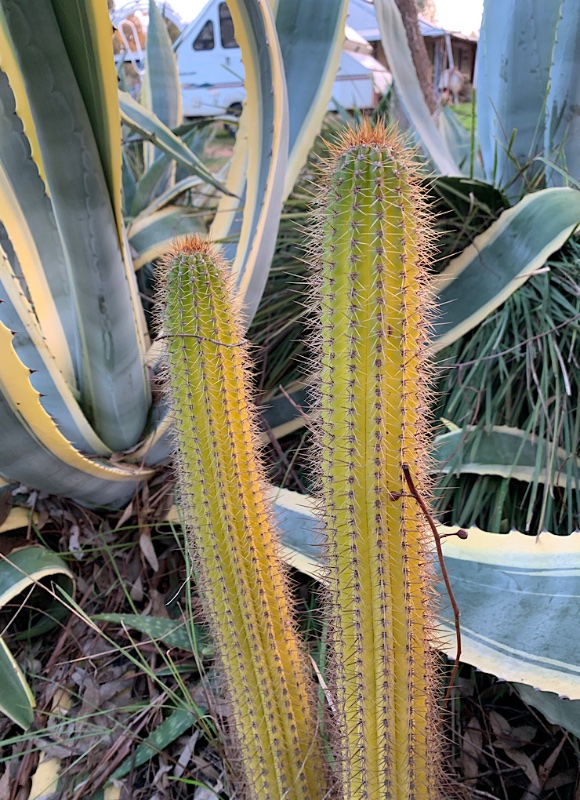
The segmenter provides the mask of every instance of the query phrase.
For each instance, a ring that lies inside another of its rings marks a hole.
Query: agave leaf
[[[77,376],[82,405],[99,435],[112,449],[123,449],[134,444],[143,430],[150,399],[149,387],[142,364],[144,345],[141,323],[143,314],[136,301],[137,291],[132,265],[125,259],[96,142],[85,105],[61,36],[57,18],[50,3],[38,5],[30,0],[3,3],[4,19],[13,43],[42,154],[47,185],[69,273],[82,353]]]
[[[137,254],[134,259],[136,269],[166,253],[176,241],[183,237],[193,234],[206,235],[205,214],[195,209],[188,209],[182,206],[169,205],[163,209],[149,213],[145,213],[133,220],[128,229],[129,242]]]
[[[147,33],[146,71],[142,82],[141,97],[143,104],[153,112],[163,124],[172,130],[182,123],[181,91],[176,61],[164,18],[154,0],[149,0],[149,23]],[[143,150],[145,168],[149,169],[155,160],[161,153],[151,143],[145,142]],[[167,188],[167,182],[175,175],[175,161],[165,167],[165,180],[162,184],[162,188]]]
[[[160,157],[153,161],[148,168],[141,176],[137,182],[131,205],[129,207],[131,216],[136,216],[142,212],[153,200],[167,184],[168,172],[175,163],[171,157],[164,153],[160,153]],[[193,176],[198,181],[202,180],[197,176]]]
[[[3,368],[0,372],[0,428],[3,432],[2,462],[0,469],[5,478],[55,494],[66,495],[89,504],[122,503],[135,491],[139,481],[151,476],[151,471],[128,466],[113,465],[103,460],[87,458],[74,448],[42,406],[38,392],[31,385],[29,368],[23,365],[13,348],[13,333],[0,323],[0,344],[3,355]]]
[[[580,474],[580,459],[575,459],[571,466],[568,453],[562,448],[558,448],[555,455],[555,474],[549,475],[537,471],[538,453],[551,450],[552,444],[522,430],[505,426],[494,426],[489,429],[472,426],[440,435],[435,438],[431,452],[433,460],[433,470],[441,473],[493,475],[530,482],[536,479],[540,482],[549,481],[551,485],[566,487],[569,480],[570,466],[577,479]]]
[[[24,133],[22,124],[30,113],[22,75],[13,53],[3,15],[0,8],[0,219],[2,223],[0,238],[13,266],[17,263],[29,284],[28,291],[35,306],[37,317],[56,360],[71,388],[77,387],[75,371],[79,368],[80,355],[79,334],[69,283],[66,263],[50,201],[46,193],[46,187],[39,173],[40,154],[32,119],[26,119],[25,128],[27,133],[34,132],[34,145]]]
[[[100,0],[59,0],[53,7],[63,41],[75,75],[90,121],[115,217],[120,243],[123,237],[123,221],[121,201],[121,146],[120,119],[117,92],[117,79],[114,62],[111,31],[111,22],[105,6]]]
[[[16,102],[16,113],[21,121],[24,133],[24,139],[29,142],[29,148],[42,182],[46,185],[46,180],[42,158],[31,108],[27,96],[25,83],[19,65],[14,45],[3,10],[0,6],[0,68],[10,79],[10,91]],[[5,93],[5,87],[1,90]]]
[[[2,162],[17,166],[20,161],[10,159],[12,148],[8,146],[9,136],[4,137],[6,116],[2,112],[0,100],[0,160],[0,223],[3,227],[1,256],[3,262],[20,271],[27,282],[28,293],[33,302],[38,322],[58,366],[73,391],[77,386],[75,371],[79,364],[80,353],[78,327],[74,316],[69,285],[66,279],[66,266],[48,199],[45,195],[40,180],[36,182],[21,159],[22,181],[18,183],[21,205],[12,181]],[[32,231],[29,225],[29,217],[37,223]],[[5,74],[0,73],[0,95]],[[27,180],[29,176],[33,178],[33,187]],[[70,341],[74,354],[74,362],[69,345]],[[56,300],[52,293],[53,288],[56,292]],[[42,233],[47,238],[41,239]]]
[[[3,689],[0,699],[0,712],[4,714],[26,731],[32,724],[34,716],[35,699],[23,673],[7,647],[4,639],[0,636],[0,680],[2,681]]]
[[[74,576],[59,556],[43,547],[23,547],[11,552],[10,556],[0,559],[0,609],[5,609],[19,595],[39,582],[44,582],[45,585],[56,583],[70,594],[74,592]],[[0,711],[8,716],[24,729],[28,729],[33,721],[34,698],[23,674],[8,649],[3,639],[0,636],[0,677],[3,687],[0,699]],[[56,620],[62,619],[66,610],[60,602],[47,593],[43,593],[42,601],[48,623],[34,631],[27,631],[32,635],[37,634],[56,624]],[[14,614],[14,607],[9,610]]]
[[[189,176],[176,183],[154,199],[145,207],[141,210],[139,216],[144,218],[172,203],[184,193],[193,189],[198,189],[203,185],[200,179],[196,176]]]
[[[23,293],[16,276],[0,247],[0,322],[8,331],[15,332],[12,337],[12,346],[21,363],[28,369],[30,386],[37,391],[41,405],[48,415],[55,420],[64,436],[77,448],[86,453],[105,456],[112,452],[96,434],[78,405],[78,395],[73,392],[59,368],[38,323],[35,311]],[[6,380],[5,394],[14,409],[21,401],[17,393],[18,382]]]
[[[500,186],[511,184],[512,193],[518,195],[522,184],[520,169],[539,153],[543,145],[545,105],[547,100],[548,84],[554,49],[556,27],[563,0],[489,0],[485,4],[477,55],[478,80],[477,103],[478,131],[486,179]],[[531,172],[527,170],[527,178],[531,177]]]
[[[141,616],[133,614],[119,614],[105,613],[92,616],[92,620],[113,623],[131,629],[137,630],[147,635],[153,641],[160,640],[169,647],[177,647],[190,652],[197,653],[202,659],[211,656],[212,650],[208,643],[207,633],[197,625],[189,626],[183,620]]]
[[[204,716],[205,710],[197,709],[197,714],[184,708],[177,708],[147,736],[112,774],[110,780],[119,780],[141,765],[147,762],[165,749],[180,736],[194,725],[197,720]]]
[[[252,0],[235,0],[228,4],[234,24],[237,41],[241,48],[245,72],[246,102],[242,113],[227,182],[230,197],[222,195],[210,233],[211,240],[222,242],[225,257],[231,261],[238,294],[243,298],[245,321],[249,325],[259,303],[267,277],[275,244],[282,204],[288,149],[288,104],[280,49],[270,5]]]
[[[288,94],[289,118],[289,154],[283,199],[288,197],[306,160],[315,138],[319,132],[331,98],[332,90],[344,43],[344,32],[348,8],[348,0],[318,0],[315,4],[293,0],[278,0],[277,4],[271,3],[275,9],[276,25],[284,67]]]
[[[580,180],[580,88],[577,77],[580,60],[580,6],[573,0],[562,0],[560,17],[558,23],[554,46],[546,106],[546,119],[544,135],[544,151],[547,158],[557,161],[573,179]],[[547,166],[546,177],[548,185],[562,185],[566,179],[565,175]]]
[[[201,179],[217,188],[221,192],[228,193],[228,189],[213,176],[205,166],[192,152],[183,141],[158,119],[156,115],[133,99],[128,93],[119,90],[119,100],[122,122],[147,140],[154,142],[158,148],[169,155],[193,174],[198,175]]]
[[[15,530],[19,528],[28,528],[31,517],[29,510],[16,506],[11,508],[7,516],[0,525],[0,533]],[[7,487],[9,483],[0,478],[0,487]]]
[[[434,324],[434,334],[431,348],[436,352],[455,341],[477,325],[493,310],[503,302],[538,269],[542,267],[549,256],[563,245],[580,221],[580,192],[566,188],[545,189],[527,196],[508,210],[456,258],[452,260],[446,269],[436,277],[434,284],[439,312]]]
[[[131,209],[136,191],[137,181],[128,159],[125,153],[123,153],[122,172],[123,202],[123,206],[126,213]]]
[[[460,609],[463,645],[462,660],[506,680],[519,682],[580,701],[580,661],[576,633],[580,616],[580,531],[561,538],[545,532],[534,538],[515,531],[506,535],[488,533],[472,527],[465,542],[451,536],[444,540],[445,559],[455,598]],[[324,569],[321,559],[321,533],[312,498],[273,487],[272,493],[281,534],[284,558],[298,569],[320,580],[324,580]],[[451,659],[455,658],[453,614],[442,581],[438,589],[440,595],[439,626],[442,632],[441,648]],[[438,525],[441,534],[455,533],[459,529]],[[547,603],[551,613],[546,614]]]
[[[478,145],[475,135],[473,137],[460,121],[457,116],[448,106],[443,106],[439,118],[439,131],[449,150],[462,172],[472,178],[484,180],[484,172],[478,154]]]
[[[487,533],[476,529],[469,529],[466,542],[452,537],[445,540],[444,549],[447,567],[457,602],[461,611],[463,646],[462,660],[506,680],[520,682],[576,700],[580,699],[580,664],[574,631],[578,623],[576,609],[580,592],[580,532],[560,537],[544,532],[534,538],[515,531],[504,535]],[[445,652],[453,658],[452,614],[447,598],[442,597],[441,621],[451,638]],[[444,533],[452,529],[441,528]]]
[[[580,700],[571,700],[552,692],[544,692],[522,683],[513,683],[514,687],[524,702],[538,709],[549,722],[560,726],[572,732],[576,737],[580,737]]]
[[[394,0],[375,0],[375,9],[383,46],[394,81],[395,90],[403,108],[405,115],[412,125],[421,147],[438,172],[445,175],[460,175],[461,171],[433,120],[419,84],[400,13]]]
[[[267,9],[250,0],[239,0],[230,6],[234,19],[237,38],[242,48],[246,75],[247,100],[242,114],[227,184],[233,195],[243,198],[244,213],[239,202],[223,196],[211,230],[211,237],[224,243],[225,255],[233,264],[239,292],[243,295],[247,322],[251,321],[261,297],[274,247],[282,201],[290,192],[318,131],[329,101],[343,41],[347,2],[326,0],[313,4],[282,0],[270,3],[276,15],[277,39],[273,32]],[[273,102],[283,100],[283,73],[286,78],[289,120]],[[284,150],[283,141],[289,136],[289,153],[285,177],[282,185]],[[256,146],[256,130],[260,132],[261,144]],[[261,45],[266,30],[268,47]],[[280,69],[280,54],[283,60],[284,74]]]

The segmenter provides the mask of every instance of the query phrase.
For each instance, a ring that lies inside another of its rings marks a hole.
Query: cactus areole
[[[358,130],[345,133],[325,164],[318,198],[316,236],[313,248],[318,324],[315,344],[320,377],[318,446],[315,459],[318,465],[320,510],[324,523],[330,586],[327,606],[330,623],[331,660],[328,679],[336,702],[334,740],[341,785],[339,795],[346,800],[429,800],[438,796],[439,768],[437,718],[437,680],[433,651],[432,580],[425,519],[405,483],[402,466],[407,463],[419,486],[425,487],[426,406],[424,361],[429,299],[424,262],[429,252],[430,220],[419,192],[419,176],[395,132],[364,123]]]

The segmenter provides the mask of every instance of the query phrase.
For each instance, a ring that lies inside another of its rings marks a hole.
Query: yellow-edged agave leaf
[[[136,269],[153,260],[160,257],[170,250],[172,244],[192,234],[206,235],[207,229],[205,222],[206,214],[195,209],[188,209],[181,206],[170,205],[160,210],[145,214],[135,219],[128,228],[128,233],[130,245],[137,254],[134,259]]]
[[[168,127],[161,122],[154,113],[140,104],[125,92],[119,90],[119,100],[122,122],[147,140],[154,140],[157,147],[169,155],[191,172],[223,193],[229,191],[205,166],[180,138],[175,135]]]
[[[117,87],[117,78],[114,61],[111,30],[111,23],[106,4],[99,0],[60,0],[53,4],[61,35],[75,74],[91,124],[115,216],[120,241],[122,240],[123,220],[121,202],[121,134]]]
[[[250,323],[259,303],[267,277],[275,244],[282,205],[288,150],[288,105],[282,58],[272,12],[268,3],[251,0],[234,0],[228,4],[234,24],[236,39],[242,51],[247,97],[240,121],[234,152],[226,184],[231,196],[222,196],[210,233],[211,239],[222,243],[225,256],[232,264],[237,293],[243,300],[246,325]]]
[[[257,91],[270,91],[267,80],[268,48],[260,45],[262,33],[260,27],[246,35],[246,23],[260,18],[232,13],[236,27],[236,36],[241,46],[245,65],[247,98],[242,114],[227,185],[233,195],[244,198],[244,216],[236,199],[222,197],[211,232],[212,239],[224,242],[225,257],[234,261],[233,270],[245,303],[248,324],[256,310],[267,275],[279,220],[280,202],[290,193],[320,126],[329,102],[344,39],[344,27],[348,4],[346,0],[321,0],[315,4],[285,0],[272,0],[270,4],[274,13],[288,96],[288,156],[283,187],[276,179],[277,191],[269,196],[263,194],[270,186],[263,176],[267,174],[268,160],[276,158],[276,148],[271,152],[268,146],[273,109],[271,101],[257,105]],[[258,192],[246,197],[246,181],[258,187]],[[260,120],[261,153],[256,142],[256,119]],[[273,159],[269,167],[273,176],[281,171]],[[260,83],[254,80],[256,60],[261,65],[258,71]],[[251,8],[254,3],[238,1],[234,5]],[[249,246],[256,236],[260,243],[260,249]],[[272,83],[274,97],[280,92],[278,83]],[[269,34],[268,49],[273,48],[274,40]],[[273,76],[278,75],[277,66],[274,60]],[[274,131],[274,145],[280,146]]]
[[[0,712],[7,716],[14,722],[26,731],[31,726],[34,716],[35,699],[22,671],[10,652],[3,638],[0,635],[0,678],[3,688],[0,697]]]
[[[0,558],[0,609],[8,611],[12,617],[19,609],[13,605],[18,602],[18,596],[40,583],[52,590],[57,586],[61,587],[67,594],[72,595],[74,588],[74,576],[60,557],[53,552],[41,547],[31,546],[12,551],[9,556]],[[0,636],[0,679],[3,689],[0,695],[0,711],[8,716],[21,727],[25,729],[29,728],[33,720],[34,697],[21,670],[9,651],[3,639]],[[68,612],[59,599],[48,593],[42,593],[41,608],[47,613],[44,622],[37,628],[28,630],[27,635],[34,636],[52,627]]]
[[[139,216],[142,219],[172,203],[179,197],[186,192],[200,187],[204,185],[199,176],[189,176],[176,183],[157,196],[145,207],[140,211]],[[139,219],[135,217],[135,223]]]
[[[153,430],[136,449],[127,454],[126,461],[130,463],[154,466],[170,457],[175,449],[175,444],[172,417],[167,406],[158,406],[153,409]],[[157,362],[157,350],[153,357]]]
[[[461,612],[463,648],[462,660],[506,680],[515,681],[576,700],[580,700],[580,652],[577,645],[577,630],[580,623],[580,531],[561,538],[545,532],[534,538],[518,532],[495,534],[472,528],[465,541],[452,537],[444,539],[444,552],[454,594]],[[312,498],[282,489],[272,488],[284,552],[290,551],[289,562],[307,574],[324,581],[324,568],[321,562],[321,532]],[[441,606],[438,616],[444,637],[442,648],[451,658],[455,658],[454,623],[449,603],[442,580],[438,590],[441,597]],[[456,533],[458,528],[438,525],[441,534]]]
[[[405,114],[411,124],[425,155],[429,158],[439,173],[446,175],[460,175],[461,172],[454,160],[430,113],[422,92],[417,76],[400,13],[395,0],[375,0],[375,9],[383,46],[394,81],[394,87]]]
[[[553,449],[552,443],[520,429],[503,426],[493,426],[489,429],[476,426],[467,426],[438,436],[434,439],[431,451],[433,471],[440,473],[494,475],[529,482],[536,480],[542,483],[548,481],[555,486],[565,487],[569,482],[571,473],[576,481],[580,480],[580,459],[571,459],[563,448],[557,448],[552,459],[554,465],[553,474],[546,474],[545,470],[538,470],[538,462],[545,463],[547,452],[552,453]]]
[[[439,131],[449,150],[462,172],[471,178],[484,179],[483,169],[478,154],[478,147],[475,132],[471,133],[460,121],[457,114],[453,112],[449,106],[444,106],[441,110],[438,122]],[[475,125],[475,119],[472,119],[471,125]]]
[[[4,13],[0,5],[0,70],[9,77],[10,88],[14,98],[16,114],[22,123],[25,137],[30,144],[32,158],[36,164],[41,180],[45,183],[45,178],[42,158],[30,107],[22,74],[18,65],[13,43],[9,33]]]
[[[346,18],[348,11],[348,0],[319,0],[315,3],[292,0],[278,0],[275,13],[276,27],[281,48],[287,87],[289,112],[289,153],[284,192],[284,199],[288,197],[292,190],[321,126],[328,107],[344,43]]]
[[[549,256],[562,246],[580,222],[580,192],[569,188],[556,188],[543,190],[527,196],[513,207],[503,212],[497,221],[475,239],[434,281],[438,311],[433,327],[434,333],[431,348],[436,352],[458,339],[482,321],[501,304],[538,269],[542,267]]]
[[[149,18],[146,47],[146,69],[141,88],[141,100],[168,128],[173,129],[182,123],[181,90],[176,61],[164,18],[154,0],[149,0]],[[145,168],[149,168],[160,153],[152,143],[145,143],[143,150]],[[167,166],[165,172],[168,179],[175,175],[175,162]]]
[[[135,276],[120,239],[102,164],[88,112],[66,49],[52,4],[24,1],[2,3],[5,18],[25,85],[42,155],[50,197],[67,266],[79,332],[81,354],[77,368],[77,379],[82,404],[98,434],[111,449],[122,450],[135,444],[144,429],[150,400],[150,389],[142,361],[144,340],[138,316],[144,316],[135,299],[137,294]]]
[[[78,329],[71,306],[63,252],[59,245],[58,235],[41,182],[28,172],[25,155],[20,161],[14,150],[21,154],[23,149],[14,147],[18,134],[12,138],[6,128],[13,120],[6,120],[6,105],[3,101],[2,83],[5,76],[0,72],[0,178],[0,220],[4,229],[0,242],[0,258],[2,262],[2,273],[10,261],[17,264],[26,282],[40,328],[59,368],[72,390],[76,389],[75,369],[78,365]],[[69,340],[75,349],[75,364],[71,355]],[[58,305],[53,296],[53,287],[60,295]],[[5,170],[3,164],[10,164],[11,177]],[[34,231],[29,227],[31,217],[36,224]],[[4,248],[12,255],[9,261]],[[22,167],[22,173],[17,173],[18,166]],[[18,195],[24,199],[21,206]],[[28,216],[34,210],[36,214]],[[40,238],[43,233],[47,238]]]
[[[505,534],[492,534],[470,527],[466,541],[451,537],[444,540],[445,559],[456,600],[461,611],[462,660],[503,679],[517,682],[580,701],[580,654],[578,648],[577,630],[580,619],[580,531],[559,537],[545,531],[534,538],[515,531]],[[441,623],[449,637],[448,656],[454,658],[453,616],[446,597],[442,596]],[[452,533],[458,529],[440,526],[441,533]]]
[[[78,397],[64,377],[38,323],[37,316],[0,246],[0,324],[13,333],[12,346],[22,365],[28,369],[30,384],[38,393],[41,405],[48,415],[57,422],[60,431],[74,447],[87,454],[106,456],[113,453],[97,435],[78,404]],[[21,402],[18,393],[20,386],[18,381],[11,382],[7,373],[4,384],[6,396],[15,408]]]
[[[27,509],[20,507],[13,507],[6,518],[0,525],[0,533],[16,530],[20,528],[27,528],[30,522],[31,516],[31,512]],[[8,483],[2,479],[0,479],[0,486],[4,487],[8,485]]]
[[[38,392],[31,385],[29,369],[22,364],[14,349],[12,332],[0,323],[0,348],[3,355],[3,368],[0,372],[0,428],[3,432],[3,457],[0,469],[4,477],[53,494],[62,494],[86,503],[104,505],[124,502],[134,492],[139,482],[152,476],[152,472],[127,465],[113,464],[101,459],[89,459],[74,448],[42,406]]]

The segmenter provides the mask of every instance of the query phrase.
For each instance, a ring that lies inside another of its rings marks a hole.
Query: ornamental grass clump
[[[434,638],[432,580],[425,519],[404,473],[424,491],[427,405],[425,352],[430,304],[425,262],[430,250],[430,220],[419,190],[418,173],[396,133],[365,122],[357,131],[347,131],[332,149],[324,168],[318,198],[314,248],[317,330],[315,341],[320,379],[317,402],[319,418],[315,459],[319,481],[318,499],[327,542],[329,642],[332,654],[328,680],[335,704],[334,743],[340,781],[339,796],[345,800],[427,800],[438,796],[440,769],[437,718],[438,682],[433,650]]]
[[[213,246],[198,238],[192,238],[167,257],[164,267],[164,335],[167,357],[167,379],[175,420],[180,496],[207,617],[215,640],[231,704],[233,718],[234,758],[240,762],[245,787],[243,796],[255,800],[317,800],[326,796],[325,771],[318,742],[316,706],[310,672],[293,620],[286,576],[277,552],[277,542],[257,448],[255,413],[249,403],[250,388],[247,346],[243,339],[239,304],[234,301],[226,265]]]

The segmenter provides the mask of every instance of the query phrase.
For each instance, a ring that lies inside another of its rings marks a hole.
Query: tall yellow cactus
[[[320,374],[318,447],[320,507],[328,543],[330,642],[333,654],[329,681],[336,700],[335,739],[343,800],[425,800],[437,797],[439,777],[436,696],[429,561],[424,518],[406,483],[403,466],[425,487],[425,371],[426,315],[430,303],[423,263],[429,250],[429,219],[419,192],[417,172],[395,133],[366,123],[357,130],[346,132],[326,163],[318,203],[318,229],[314,247],[317,263],[318,327],[317,346]]]
[[[257,452],[254,413],[250,407],[247,350],[225,265],[212,246],[194,237],[167,258],[164,270],[164,325],[167,348],[168,380],[175,417],[181,498],[204,601],[231,700],[238,757],[242,766],[246,797],[255,800],[317,800],[326,796],[325,771],[318,744],[317,715],[308,666],[297,636],[271,518],[271,510],[264,491],[264,478]]]

